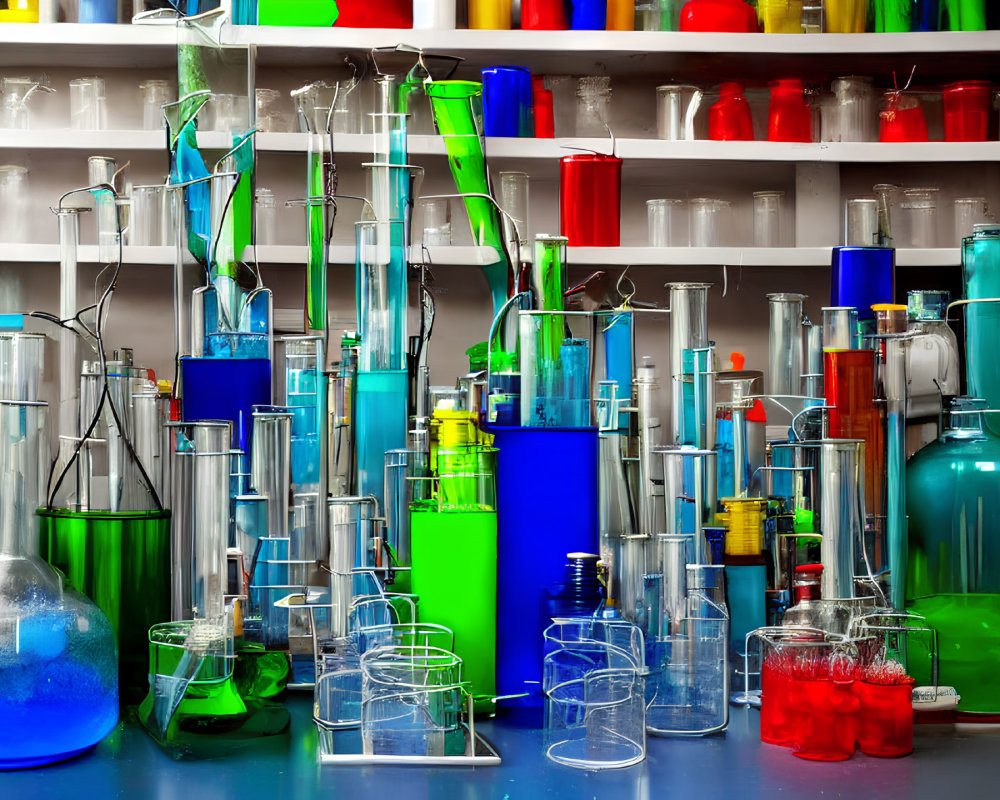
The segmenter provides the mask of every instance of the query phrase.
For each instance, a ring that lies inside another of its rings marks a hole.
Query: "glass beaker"
[[[636,0],[634,29],[638,31],[679,31],[680,16],[685,0]]]
[[[27,227],[29,194],[28,189],[28,169],[18,165],[0,165],[0,243],[26,242],[30,240]]]
[[[363,654],[361,658],[362,684],[362,700],[361,715],[363,748],[366,755],[388,755],[433,756],[459,755],[465,752],[465,737],[459,723],[463,709],[462,660],[453,654],[436,647],[398,645],[390,647],[378,647]]]
[[[264,187],[256,188],[254,197],[256,213],[255,221],[256,225],[256,235],[255,242],[259,245],[277,245],[277,203],[272,190]]]
[[[70,93],[70,127],[75,130],[103,130],[107,128],[106,89],[104,79],[99,77],[85,77],[69,81]]]
[[[696,139],[694,125],[703,95],[698,87],[686,85],[665,85],[657,87],[657,138],[672,141]]]
[[[284,116],[277,107],[282,95],[278,90],[266,88],[256,88],[255,93],[255,129],[260,132],[282,132],[287,130],[287,122]]]
[[[504,171],[499,173],[500,182],[499,203],[504,212],[510,217],[518,233],[515,238],[513,229],[506,230],[507,240],[512,243],[516,238],[520,243],[521,248],[527,247],[530,237],[528,227],[529,213],[529,177],[527,173],[512,171]],[[504,229],[510,228],[511,220],[504,216]]]
[[[450,202],[448,198],[421,200],[421,207],[423,211],[423,246],[448,246],[452,244],[452,235]]]
[[[147,130],[161,130],[166,125],[162,107],[172,102],[174,98],[174,94],[171,84],[165,80],[147,80],[139,83],[139,88],[142,105],[142,129]]]
[[[678,199],[654,199],[647,201],[648,243],[650,247],[660,247],[679,246],[681,230],[678,218],[684,202]]]
[[[928,142],[928,132],[926,119],[919,95],[902,91],[889,91],[884,94],[882,108],[880,112],[879,142]]]
[[[878,229],[878,216],[877,201],[873,198],[851,198],[846,201],[845,208],[845,245],[851,247],[870,247],[875,245]]]
[[[935,187],[925,187],[923,188],[910,188],[902,190],[902,199],[899,205],[900,209],[897,242],[897,246],[917,248],[933,248],[937,246],[937,224],[938,220],[937,209],[937,198],[940,190]]]
[[[802,33],[803,0],[758,0],[757,5],[758,18],[764,33]]]
[[[762,191],[753,193],[753,217],[754,247],[779,247],[783,245],[783,227],[782,223],[783,209],[783,199],[786,194],[782,191]]]
[[[469,29],[482,29],[507,30],[511,28],[511,0],[469,0],[468,6],[469,22]]]
[[[960,247],[964,237],[973,235],[975,225],[989,223],[992,219],[985,197],[961,197],[954,200],[954,228],[953,243],[956,239]]]
[[[991,98],[993,91],[989,81],[982,80],[951,83],[943,87],[942,95],[944,111],[944,141],[986,141],[988,135]]]
[[[726,200],[711,198],[695,198],[688,201],[689,211],[689,242],[691,247],[716,247],[723,246],[725,237],[723,232],[727,226],[729,210],[732,204]]]
[[[877,137],[876,123],[877,115],[873,81],[870,77],[856,76],[848,76],[835,79],[831,86],[835,99],[835,121],[833,126],[828,126],[824,117],[823,134],[823,141],[875,141]],[[833,128],[828,135],[828,127]]]
[[[30,118],[28,100],[37,92],[51,93],[55,91],[48,86],[48,79],[45,75],[37,78],[29,77],[4,77],[0,83],[0,128],[27,130],[30,126]]]
[[[245,95],[223,94],[212,94],[206,104],[205,129],[226,133],[243,133],[249,130],[249,114],[250,110],[249,97]]]
[[[577,79],[576,98],[576,137],[607,138],[610,120],[610,108],[612,93],[611,78],[607,76],[585,76]]]
[[[752,141],[754,137],[753,121],[749,104],[744,94],[744,84],[733,81],[728,81],[721,84],[719,91],[719,100],[709,108],[708,124],[710,140],[727,141]]]
[[[0,684],[6,688],[0,695],[0,769],[33,767],[67,759],[88,750],[110,732],[118,723],[118,672],[113,630],[106,616],[92,603],[63,582],[61,575],[38,558],[38,525],[33,516],[43,501],[45,403],[0,402],[0,476],[6,512],[0,522],[0,654]]]

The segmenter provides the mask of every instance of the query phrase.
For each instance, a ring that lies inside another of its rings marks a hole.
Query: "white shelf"
[[[810,78],[858,71],[859,59],[863,59],[864,72],[890,82],[892,71],[917,66],[919,82],[945,77],[966,77],[972,62],[977,77],[993,77],[999,72],[996,58],[976,58],[1000,51],[1000,31],[881,34],[822,34],[790,35],[608,31],[528,31],[314,28],[227,26],[222,29],[223,44],[256,45],[259,64],[328,66],[339,63],[344,55],[365,53],[373,47],[407,43],[431,53],[444,53],[465,58],[468,67],[514,62],[540,72],[590,74],[598,71],[619,75],[670,73],[673,78],[691,77],[710,83],[737,76],[745,80],[771,79],[784,73]],[[170,25],[88,25],[64,24],[28,25],[0,23],[0,66],[41,67],[69,66],[146,68],[167,66],[176,62],[176,29]]]
[[[831,247],[777,248],[726,247],[714,248],[663,248],[627,247],[572,247],[568,249],[568,263],[572,266],[716,266],[779,267],[825,267],[831,263]],[[427,263],[434,265],[471,266],[493,263],[496,259],[493,248],[471,246],[427,247]],[[898,249],[896,259],[898,267],[939,267],[958,266],[961,262],[959,248]],[[54,244],[0,244],[0,262],[17,263],[59,263],[59,246]],[[257,261],[263,265],[305,265],[308,248],[302,245],[272,246],[256,247]],[[132,265],[173,265],[175,256],[174,247],[127,246],[124,250],[125,263]],[[355,264],[355,248],[349,245],[332,245],[330,252],[330,264]],[[78,255],[80,263],[98,263],[97,245],[82,245]],[[251,250],[245,254],[248,260],[254,260]]]
[[[615,152],[627,161],[767,162],[895,163],[983,162],[1000,160],[1000,142],[859,143],[855,142],[805,143],[688,141],[673,142],[656,139],[617,139]],[[54,149],[98,151],[164,151],[166,146],[163,131],[80,131],[70,130],[0,131],[0,149]],[[578,152],[577,148],[606,152],[611,144],[608,139],[577,139],[491,138],[486,140],[486,154],[490,159],[553,160]],[[258,133],[256,148],[261,153],[305,153],[308,148],[308,135],[300,133]],[[373,145],[372,134],[337,134],[334,138],[335,153],[371,156]],[[414,156],[446,156],[444,139],[436,135],[410,135],[408,139],[409,153]],[[232,144],[232,136],[221,132],[199,132],[199,145],[207,149],[228,149]]]

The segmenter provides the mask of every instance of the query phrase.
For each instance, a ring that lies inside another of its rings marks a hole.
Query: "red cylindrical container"
[[[684,5],[681,14],[679,27],[680,31],[703,32],[721,32],[754,33],[758,31],[758,21],[755,9],[742,0],[691,0]]]
[[[880,112],[880,142],[928,142],[928,133],[925,115],[919,98],[903,92],[888,92],[885,96],[883,108]]]
[[[719,100],[709,108],[708,123],[709,139],[721,141],[750,141],[754,139],[752,116],[749,104],[744,95],[744,87],[742,83],[731,81],[721,83]]]
[[[593,153],[564,156],[560,162],[560,221],[561,235],[567,237],[569,246],[620,246],[621,175],[622,160],[616,156]]]
[[[912,679],[907,682],[888,685],[873,684],[866,681],[856,681],[853,688],[860,704],[857,729],[857,744],[863,753],[878,757],[900,757],[910,754],[913,749],[914,724],[912,702],[912,689],[913,683]]]
[[[782,657],[775,653],[766,656],[762,665],[761,680],[760,736],[762,742],[782,746],[791,746],[793,738],[790,722],[789,695],[790,665],[783,662]]]
[[[532,87],[535,133],[535,138],[554,138],[554,116],[553,95],[552,91],[545,88],[543,76],[532,76]]]
[[[563,30],[568,28],[564,7],[562,0],[521,0],[521,29],[544,30]]]
[[[850,758],[855,750],[857,700],[851,693],[850,682],[838,683],[831,680],[793,680],[793,754],[803,759],[825,761],[838,761]]]
[[[780,79],[771,83],[768,128],[768,140],[784,142],[812,142],[812,122],[811,111],[805,99],[802,81],[798,79]]]
[[[988,81],[967,81],[948,84],[943,88],[944,136],[945,141],[986,141],[988,134],[992,87]]]
[[[413,28],[412,0],[348,0],[338,0],[338,18],[334,24],[338,27],[367,28]]]

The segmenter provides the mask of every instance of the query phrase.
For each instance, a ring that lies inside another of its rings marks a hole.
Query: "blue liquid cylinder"
[[[725,569],[727,586],[726,599],[730,614],[730,647],[732,652],[741,656],[745,653],[746,635],[752,630],[766,626],[766,606],[765,602],[766,582],[766,565],[727,565]],[[742,666],[741,658],[736,666]]]
[[[181,359],[182,413],[184,422],[208,420],[227,420],[233,422],[234,446],[249,454],[250,435],[252,424],[252,407],[256,405],[271,405],[271,362],[267,359],[206,358],[186,357]]]
[[[118,20],[118,0],[80,0],[78,23],[94,23],[115,24]]]
[[[596,429],[537,429],[518,427],[495,427],[486,430],[494,435],[498,451],[497,482],[498,533],[497,594],[497,691],[499,695],[530,694],[503,704],[538,707],[542,705],[543,632],[550,622],[546,602],[552,588],[564,580],[568,552],[598,553],[598,434]]]
[[[857,307],[859,320],[874,319],[874,313],[870,308],[874,304],[895,302],[895,250],[891,248],[859,247],[834,247],[832,255],[831,290],[830,306]]]
[[[483,92],[483,115],[484,135],[489,136],[518,137],[533,137],[534,131],[531,75],[528,70],[520,67],[490,67],[482,70]]]
[[[571,26],[573,30],[605,30],[607,22],[607,0],[572,0],[572,19]]]
[[[625,401],[623,405],[630,405],[633,368],[633,316],[631,312],[620,312],[612,315],[603,332],[606,380],[616,383],[616,399]],[[617,424],[619,432],[628,432],[628,412],[619,412]]]

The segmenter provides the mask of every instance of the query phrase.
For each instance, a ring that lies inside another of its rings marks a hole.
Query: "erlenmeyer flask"
[[[30,767],[64,760],[91,748],[114,728],[118,719],[118,686],[117,659],[112,629],[106,617],[97,607],[63,583],[61,576],[37,557],[37,525],[34,512],[42,497],[42,441],[46,404],[3,400],[0,404],[0,491],[4,497],[0,514],[0,769]]]

